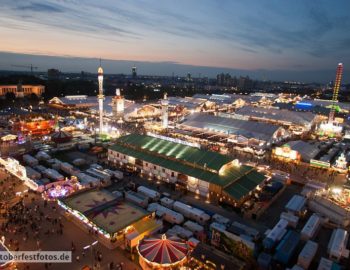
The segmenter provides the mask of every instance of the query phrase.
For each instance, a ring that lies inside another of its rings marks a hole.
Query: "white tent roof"
[[[310,112],[299,112],[287,110],[282,110],[274,108],[266,108],[249,106],[245,106],[240,109],[236,111],[236,114],[252,117],[261,118],[268,120],[272,120],[296,124],[299,125],[308,125],[312,123],[317,116]]]
[[[275,134],[280,128],[279,126],[263,123],[228,118],[206,114],[194,113],[186,118],[186,120],[179,126],[186,126],[194,128],[201,129],[225,134],[230,135],[242,136],[249,139],[252,138],[258,139],[264,141],[268,141],[272,139]]]

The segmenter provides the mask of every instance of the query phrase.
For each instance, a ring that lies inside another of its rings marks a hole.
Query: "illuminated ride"
[[[66,197],[70,195],[81,188],[81,186],[77,178],[73,176],[71,179],[67,179],[64,181],[58,182],[54,185],[48,188],[44,191],[42,195],[45,200],[49,200],[49,201],[57,199]]]
[[[72,140],[72,135],[69,133],[61,130],[59,131],[54,133],[51,137],[51,141],[52,141],[56,143],[64,143],[68,142]]]
[[[339,123],[335,121],[335,112],[337,108],[338,96],[340,88],[343,70],[343,64],[339,63],[337,67],[336,76],[336,80],[335,78],[333,93],[331,109],[329,114],[328,121],[321,123],[319,129],[321,135],[324,135],[333,136],[341,133],[343,128]]]
[[[41,117],[27,117],[29,118],[19,120],[19,121],[14,122],[13,127],[13,131],[16,132],[20,132],[25,135],[41,136],[50,134],[54,129],[55,124],[55,120],[53,119],[45,119]]]
[[[182,266],[187,262],[187,258],[189,250],[187,243],[183,240],[175,236],[167,236],[165,234],[161,235],[158,235],[147,238],[145,238],[138,243],[137,249],[139,256],[139,262],[143,270],[150,269],[177,269]]]

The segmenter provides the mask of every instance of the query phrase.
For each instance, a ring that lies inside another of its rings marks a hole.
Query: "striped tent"
[[[61,131],[56,132],[51,136],[51,140],[56,143],[62,143],[70,141],[72,139],[72,135],[66,132],[59,130]]]
[[[138,247],[138,251],[141,259],[155,267],[172,267],[184,262],[187,258],[188,251],[189,251],[187,243],[176,236],[171,236],[167,237],[164,233],[163,235],[154,236],[149,238],[145,238],[139,243]]]

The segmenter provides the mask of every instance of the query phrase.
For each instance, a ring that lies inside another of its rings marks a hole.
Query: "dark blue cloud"
[[[313,66],[317,70],[319,63],[331,65],[343,59],[346,65],[350,64],[350,0],[323,0],[313,1],[297,0],[291,1],[269,0],[222,1],[202,0],[161,0],[131,0],[127,1],[101,0],[2,0],[2,8],[0,12],[0,28],[34,31],[41,27],[48,31],[52,30],[62,35],[66,33],[92,38],[101,45],[106,41],[113,41],[116,47],[109,46],[108,56],[120,44],[139,44],[138,48],[131,52],[126,48],[128,55],[140,55],[146,51],[162,51],[163,55],[174,54],[165,59],[177,61],[180,53],[190,56],[193,51],[197,54],[196,59],[210,59],[207,64],[211,65],[210,60],[220,58],[226,60],[226,55],[231,59],[234,67],[235,58],[231,55],[240,55],[239,63],[243,63],[244,56],[254,64],[255,57],[260,59],[260,67],[265,63],[272,66],[294,69]],[[40,49],[45,52],[50,50],[46,48]]]
[[[59,13],[63,12],[63,9],[57,6],[57,5],[41,3],[30,3],[29,5],[21,6],[15,8],[21,11],[29,11],[38,12],[55,13]]]

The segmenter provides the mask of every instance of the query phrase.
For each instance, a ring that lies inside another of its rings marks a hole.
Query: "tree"
[[[31,93],[29,97],[30,100],[33,101],[38,101],[38,97],[35,93]]]
[[[6,100],[12,101],[16,99],[16,95],[14,93],[10,92],[6,93],[5,96]]]

